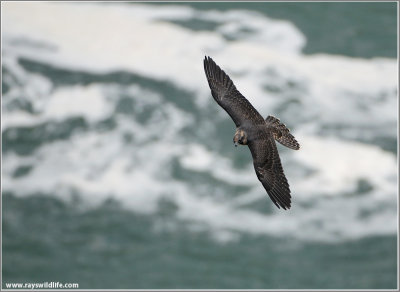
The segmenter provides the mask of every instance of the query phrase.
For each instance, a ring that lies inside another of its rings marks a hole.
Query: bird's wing
[[[247,121],[252,123],[259,124],[265,123],[264,119],[245,97],[238,91],[230,78],[210,57],[205,57],[204,62],[204,69],[211,91],[213,97],[220,106],[229,114],[236,125],[238,127]]]
[[[254,167],[258,178],[266,190],[271,199],[278,208],[282,207],[284,209],[290,209],[291,205],[291,198],[289,185],[284,173],[277,148],[273,136],[269,134],[264,134],[260,138],[253,141],[250,141],[248,145],[252,154]]]

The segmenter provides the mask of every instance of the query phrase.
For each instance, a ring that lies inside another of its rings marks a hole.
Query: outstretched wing
[[[278,208],[282,207],[284,209],[290,209],[291,205],[291,198],[289,185],[284,173],[277,148],[274,139],[272,135],[264,134],[261,138],[250,142],[248,145],[252,154],[254,167],[258,178],[266,190],[271,199]]]
[[[220,106],[229,114],[236,125],[238,127],[247,121],[257,124],[261,124],[265,123],[264,119],[245,97],[238,91],[230,78],[210,57],[205,57],[204,62],[204,69],[211,91],[213,97]]]

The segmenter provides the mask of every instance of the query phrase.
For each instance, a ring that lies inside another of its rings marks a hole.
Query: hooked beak
[[[235,147],[239,146],[238,145],[238,142],[234,142]]]

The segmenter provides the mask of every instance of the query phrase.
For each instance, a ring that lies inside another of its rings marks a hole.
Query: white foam
[[[57,89],[50,94],[41,96],[39,100],[33,94],[28,94],[29,98],[35,105],[35,113],[28,113],[24,111],[16,110],[6,113],[6,120],[5,118],[3,128],[16,127],[31,127],[38,124],[49,121],[62,121],[72,117],[84,117],[88,122],[92,123],[108,117],[113,109],[111,104],[107,102],[103,93],[100,85],[90,85],[88,86],[78,86],[67,88],[63,88]]]
[[[44,115],[50,119],[62,120],[68,117],[81,116],[85,116],[90,121],[97,121],[106,117],[110,114],[110,105],[105,100],[99,86],[92,86],[77,86],[66,89],[65,88],[59,89],[53,94],[46,106]]]
[[[193,144],[185,146],[185,151],[180,159],[182,166],[187,169],[209,173],[218,180],[227,182],[227,183],[235,185],[254,185],[254,171],[250,165],[244,169],[234,169],[231,161],[222,157],[216,153],[212,153],[204,147],[200,145]]]
[[[95,206],[110,197],[121,201],[125,207],[140,213],[150,214],[156,211],[158,200],[166,196],[180,207],[177,214],[179,219],[206,224],[216,235],[217,239],[223,242],[230,239],[235,240],[237,233],[248,232],[255,234],[271,234],[277,236],[291,236],[307,240],[331,240],[351,239],[376,234],[391,234],[396,228],[395,211],[395,182],[388,182],[381,172],[385,171],[389,176],[393,173],[394,156],[366,146],[359,156],[350,161],[361,162],[364,154],[371,159],[377,169],[368,169],[360,173],[359,168],[334,170],[341,167],[346,161],[335,162],[333,158],[319,157],[318,152],[330,145],[330,150],[339,144],[334,141],[319,141],[315,138],[305,143],[304,155],[300,154],[299,161],[319,168],[316,175],[306,179],[310,181],[302,184],[299,179],[291,178],[294,192],[294,207],[292,211],[283,212],[276,210],[270,215],[260,214],[250,209],[241,208],[242,204],[250,203],[264,197],[267,205],[267,197],[263,189],[254,176],[253,182],[248,182],[253,189],[251,195],[243,194],[246,198],[228,199],[223,201],[196,193],[190,185],[182,184],[172,180],[163,173],[173,157],[179,155],[185,147],[179,144],[157,143],[146,144],[146,147],[125,147],[118,131],[113,133],[77,135],[67,142],[57,142],[46,145],[39,149],[32,158],[34,167],[28,176],[12,179],[12,174],[19,165],[27,163],[26,159],[13,155],[5,155],[4,160],[3,179],[5,190],[15,190],[17,194],[27,194],[40,192],[57,194],[65,199],[76,190],[85,195],[86,204]],[[336,196],[329,200],[323,200],[323,194],[336,187],[336,191],[353,191],[355,181],[361,177],[371,180],[377,190],[364,196],[342,199]],[[341,145],[335,154],[339,157],[351,156],[354,145],[350,144],[346,147]],[[207,172],[210,167],[206,164],[185,161],[184,166]],[[214,164],[228,172],[222,158],[217,156],[213,158]],[[309,160],[307,154],[313,151],[320,159],[314,164],[314,157]],[[367,219],[359,216],[363,212],[377,212]],[[311,203],[312,207],[302,207],[301,201]],[[388,202],[394,207],[385,210]],[[374,211],[383,202],[383,209]],[[384,157],[381,165],[374,163]],[[224,235],[221,239],[217,236],[221,231]],[[370,166],[363,164],[360,168]],[[375,175],[378,179],[370,178]],[[152,157],[151,163],[147,160]],[[336,173],[339,178],[333,177]]]
[[[254,11],[234,10],[224,12],[216,11],[207,11],[196,15],[199,19],[216,21],[216,20],[222,24],[217,29],[218,32],[231,38],[245,40],[251,43],[263,44],[264,45],[286,53],[299,53],[305,45],[306,40],[303,34],[291,23],[287,21],[274,19],[274,20],[268,18],[261,14]]]
[[[233,72],[232,76],[238,84],[239,89],[245,90],[249,99],[258,106],[266,109],[270,106],[268,97],[259,85],[262,79],[269,80],[264,71],[270,67],[280,74],[311,86],[305,97],[310,96],[329,101],[341,96],[346,101],[343,92],[355,92],[369,96],[373,93],[384,89],[395,90],[397,66],[395,60],[373,59],[368,61],[338,56],[317,55],[313,56],[284,53],[288,51],[299,51],[298,45],[288,46],[288,50],[283,50],[279,45],[287,39],[291,40],[304,38],[298,30],[285,28],[288,22],[268,20],[257,14],[246,12],[204,12],[201,17],[229,23],[240,18],[251,19],[256,22],[253,26],[258,28],[252,40],[242,39],[231,42],[226,41],[220,32],[195,32],[170,23],[153,20],[166,14],[178,17],[183,14],[186,18],[193,14],[186,7],[174,14],[171,8],[141,5],[100,5],[73,3],[11,3],[4,3],[3,31],[7,37],[23,37],[54,45],[58,49],[51,52],[44,50],[26,49],[19,47],[12,47],[18,54],[64,67],[89,71],[106,72],[113,70],[126,70],[161,80],[169,80],[180,86],[201,93],[200,98],[208,98],[201,61],[205,54],[209,54],[228,72]],[[274,39],[275,46],[264,42],[262,35],[264,31],[269,31],[273,27],[277,27],[281,40]],[[251,71],[252,75],[243,83],[234,72]],[[74,15],[74,25],[69,24],[70,15]],[[339,109],[334,106],[332,110],[337,113]],[[311,97],[310,106],[314,102]],[[140,14],[142,17],[132,17]]]
[[[396,194],[396,181],[395,177],[396,169],[396,157],[394,154],[387,152],[376,146],[353,142],[339,140],[331,138],[326,138],[298,135],[301,145],[301,150],[292,156],[303,165],[312,170],[312,174],[294,180],[294,185],[300,192],[299,200],[309,200],[310,196],[321,195],[337,195],[356,192],[358,183],[362,180],[368,181],[377,191],[377,195],[384,196]]]

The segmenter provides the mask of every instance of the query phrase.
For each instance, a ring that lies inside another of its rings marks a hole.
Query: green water
[[[78,200],[75,205],[67,205],[55,199],[39,195],[21,200],[12,195],[5,195],[2,202],[5,206],[3,217],[3,263],[7,268],[3,271],[4,282],[37,282],[54,281],[79,283],[82,289],[128,289],[133,287],[140,289],[226,289],[234,287],[238,289],[326,289],[392,289],[396,287],[396,240],[394,236],[375,237],[341,243],[307,243],[288,238],[279,239],[262,236],[244,236],[240,241],[217,245],[208,232],[194,233],[185,229],[184,223],[180,223],[172,230],[164,229],[160,232],[149,232],[155,225],[165,225],[174,220],[172,206],[161,206],[156,216],[139,216],[124,210],[118,203],[111,201],[89,212],[80,212]]]
[[[397,2],[350,2],[301,2],[277,2],[273,3],[259,2],[248,3],[244,2],[234,3],[190,3],[189,5],[202,10],[208,10],[212,9],[224,11],[235,9],[242,9],[260,12],[271,18],[289,20],[307,37],[307,43],[303,53],[310,54],[323,53],[367,58],[376,57],[384,57],[397,58],[397,42],[396,38],[397,30]],[[198,30],[207,30],[213,28],[194,22],[186,22],[187,27]],[[188,5],[188,3],[178,3],[174,5]],[[153,3],[158,5],[161,3]]]

